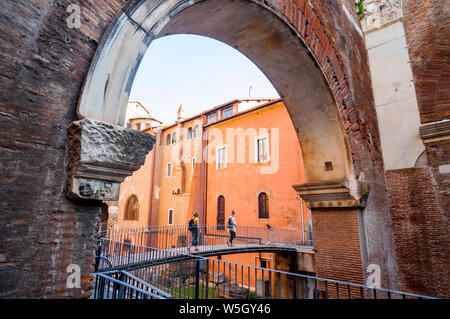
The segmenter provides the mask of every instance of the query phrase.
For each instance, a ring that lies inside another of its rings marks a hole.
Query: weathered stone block
[[[297,193],[305,202],[309,208],[341,207],[365,207],[367,198],[369,191],[369,184],[361,181],[341,180],[336,181],[317,182],[298,184],[293,186]]]
[[[146,155],[152,149],[155,142],[155,137],[149,134],[102,122],[85,119],[71,123],[68,130],[69,146],[68,185],[68,196],[74,198],[100,200],[117,200],[119,195],[121,182],[144,164]]]

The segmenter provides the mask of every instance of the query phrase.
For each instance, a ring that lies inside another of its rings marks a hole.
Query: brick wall
[[[118,1],[34,1],[8,1],[3,1],[0,10],[0,104],[0,217],[0,298],[17,297],[87,297],[89,293],[95,248],[95,235],[100,215],[100,203],[83,203],[67,200],[65,195],[66,175],[66,128],[75,118],[75,112],[81,87],[101,35],[117,11]],[[66,27],[65,18],[69,15],[65,9],[72,3],[84,3],[83,10],[89,22],[81,32]],[[69,264],[77,264],[81,267],[82,277],[81,289],[66,289],[66,269]]]
[[[388,171],[386,176],[391,202],[391,211],[401,286],[403,290],[426,295],[450,298],[450,264],[449,260],[450,252],[448,213],[448,205],[446,211],[439,203],[440,191],[435,182],[435,175],[430,167],[420,168],[403,169]]]
[[[444,0],[403,0],[404,22],[405,31],[411,63],[414,76],[414,81],[421,119],[422,124],[450,118],[450,91],[447,86],[450,81],[450,22],[449,18],[450,12],[448,1]]]
[[[321,277],[340,280],[360,284],[365,284],[365,279],[361,257],[358,223],[358,219],[356,209],[340,209],[338,208],[333,210],[329,209],[315,209],[312,214],[314,247],[316,251],[315,256],[316,273]],[[329,297],[336,296],[335,287],[329,287]],[[352,295],[359,296],[360,293],[358,289],[352,289]],[[324,283],[319,282],[319,289],[325,291]],[[345,295],[346,291],[346,287],[342,286]]]
[[[450,184],[450,174],[441,173],[438,167],[450,164],[450,140],[443,140],[425,143],[427,163],[418,168],[386,171],[386,179],[389,193],[394,234],[398,263],[401,288],[413,292],[448,298],[450,293],[448,280],[450,264],[449,237],[450,229],[448,220],[450,203],[450,195],[448,191]],[[417,0],[403,0],[404,25],[420,116],[421,124],[450,119],[450,92],[447,87],[450,80],[450,22],[448,21],[449,9],[446,0],[429,1]]]
[[[2,222],[0,232],[0,297],[80,297],[88,295],[90,280],[95,243],[94,237],[100,214],[100,203],[90,203],[68,200],[65,195],[67,155],[66,127],[76,119],[75,113],[82,85],[99,42],[105,30],[125,1],[111,0],[43,0],[39,1],[25,0],[17,1],[5,0],[0,9],[0,157],[1,161],[0,204]],[[389,218],[385,204],[386,193],[382,172],[383,167],[372,95],[369,85],[370,81],[364,42],[342,8],[343,3],[347,5],[351,16],[357,19],[350,1],[313,1],[314,10],[306,0],[265,1],[284,14],[288,21],[297,28],[322,68],[342,114],[357,179],[364,172],[364,178],[374,186],[369,201],[371,223],[368,237],[383,239],[389,237],[381,231]],[[80,264],[85,282],[82,290],[66,290],[64,283],[67,276],[65,269],[69,263]],[[66,11],[69,4],[79,4],[82,9],[82,30],[68,28],[65,19],[70,15]],[[386,253],[391,254],[389,243],[377,244],[371,257],[383,261]]]
[[[442,211],[447,213],[447,219],[450,212],[450,192],[448,191],[450,188],[450,174],[448,173],[441,172],[440,168],[441,166],[450,165],[450,160],[449,156],[450,152],[450,139],[425,143],[426,147],[427,161],[432,173],[431,180],[435,186],[437,181],[437,196],[440,207]]]

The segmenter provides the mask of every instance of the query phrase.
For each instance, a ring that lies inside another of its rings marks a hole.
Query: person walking
[[[236,214],[234,210],[232,210],[232,212],[231,216],[228,217],[227,223],[227,227],[229,231],[230,235],[230,237],[227,243],[228,246],[233,247],[233,241],[236,236],[236,223],[235,216]]]
[[[191,233],[192,235],[192,239],[190,245],[195,247],[195,251],[198,251],[198,234],[199,230],[198,225],[198,214],[196,211],[193,215],[193,216],[189,222],[189,226],[188,229]],[[190,247],[188,247],[188,252],[190,252]]]

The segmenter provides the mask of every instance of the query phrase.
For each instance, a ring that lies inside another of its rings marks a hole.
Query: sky
[[[262,97],[279,98],[278,94],[275,89],[259,68],[245,56],[233,48],[219,41],[205,37],[193,35],[173,35],[154,40],[151,44],[144,57],[137,72],[130,94],[130,100],[138,100],[149,109],[152,116],[167,125],[175,122],[178,108],[182,104],[187,116],[195,115],[205,110],[232,100],[236,98],[248,98],[250,92],[250,97]]]

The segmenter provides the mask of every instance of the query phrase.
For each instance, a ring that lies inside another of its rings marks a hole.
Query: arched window
[[[166,138],[166,145],[170,145],[171,143],[171,136],[169,133]]]
[[[269,210],[268,195],[265,193],[263,192],[259,194],[258,199],[258,217],[261,219],[268,219],[269,217]]]
[[[187,131],[187,139],[192,139],[193,137],[193,132],[192,127],[189,127]]]
[[[222,230],[226,229],[225,228],[225,200],[224,196],[220,195],[218,198],[217,207],[217,229]]]
[[[124,220],[138,220],[139,216],[139,204],[138,199],[135,195],[131,195],[127,201],[126,203],[125,210]]]

